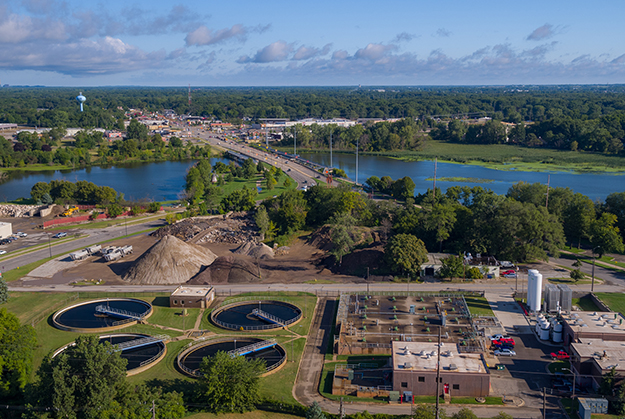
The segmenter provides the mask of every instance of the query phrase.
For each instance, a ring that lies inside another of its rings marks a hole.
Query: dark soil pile
[[[185,241],[196,243],[224,243],[235,244],[249,242],[256,242],[259,235],[259,231],[255,223],[249,214],[245,212],[224,215],[203,217],[196,217],[185,219],[171,225],[165,226],[154,232],[150,235],[157,237],[163,237],[167,235],[171,235]]]
[[[231,255],[219,257],[209,266],[188,281],[189,285],[203,285],[229,283],[246,283],[259,281],[262,273],[254,262]]]

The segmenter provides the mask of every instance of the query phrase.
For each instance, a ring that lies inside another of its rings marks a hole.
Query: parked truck
[[[76,252],[70,253],[70,258],[75,261],[76,260],[81,260],[89,256],[90,255],[88,251],[85,249],[81,250]]]
[[[116,249],[104,255],[104,257],[107,262],[114,261],[123,257],[123,253],[121,249],[122,248],[116,248]]]
[[[98,244],[86,248],[85,250],[91,255],[93,255],[100,251],[102,247],[102,246]]]
[[[120,248],[124,256],[129,254],[133,252],[133,246],[131,245],[127,245]]]

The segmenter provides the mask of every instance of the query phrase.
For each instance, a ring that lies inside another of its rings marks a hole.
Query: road
[[[142,223],[127,225],[123,225],[101,229],[85,229],[81,230],[79,226],[68,227],[68,231],[72,227],[72,231],[69,236],[86,234],[89,236],[57,244],[54,243],[56,239],[50,238],[46,232],[30,234],[28,239],[34,245],[49,244],[43,248],[1,261],[0,265],[3,272],[10,270],[53,256],[59,255],[109,240],[117,238],[121,236],[133,234],[148,229],[161,226],[165,224],[164,219],[159,218],[149,220]],[[54,235],[53,231],[50,235]]]
[[[246,145],[233,142],[215,134],[208,133],[201,129],[194,129],[192,132],[194,136],[206,141],[211,145],[234,151],[247,156],[277,167],[288,173],[297,183],[299,188],[316,184],[315,179],[321,179],[322,177],[319,173],[315,171],[284,158],[271,153],[264,152]]]

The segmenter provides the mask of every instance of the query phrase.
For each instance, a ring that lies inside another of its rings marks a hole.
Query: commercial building
[[[596,390],[600,385],[603,376],[614,369],[619,378],[625,377],[625,347],[623,343],[618,341],[604,341],[600,339],[581,339],[581,341],[570,344],[571,368],[576,374],[576,383],[584,387],[591,387]]]
[[[12,223],[0,222],[0,238],[6,238],[12,235]]]
[[[393,391],[408,392],[416,396],[424,395],[435,396],[437,387],[436,382],[437,374],[440,374],[439,396],[443,395],[453,397],[484,397],[489,395],[490,387],[490,375],[483,356],[478,353],[460,353],[456,344],[445,344],[439,348],[438,343],[425,342],[393,342],[392,347],[393,381]],[[440,371],[437,371],[439,350],[440,348]]]
[[[170,307],[191,308],[208,308],[214,299],[215,293],[214,288],[209,286],[180,286],[174,290],[170,296]]]
[[[564,345],[569,345],[578,342],[582,339],[599,339],[605,341],[614,341],[625,342],[625,319],[621,313],[611,312],[575,312],[562,315]]]

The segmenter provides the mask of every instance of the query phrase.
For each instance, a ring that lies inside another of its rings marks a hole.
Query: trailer
[[[89,252],[85,249],[81,250],[76,252],[70,253],[70,258],[75,261],[77,260],[81,260],[89,256]]]
[[[123,253],[122,253],[121,249],[118,248],[106,254],[104,257],[107,262],[114,261],[119,259],[123,257]]]
[[[95,254],[101,250],[102,246],[98,244],[86,248],[85,250],[91,255]]]
[[[115,246],[107,246],[105,247],[100,249],[99,252],[100,255],[104,256],[113,251],[118,247]]]
[[[120,249],[123,255],[124,256],[132,253],[133,251],[133,246],[131,245],[127,245],[120,248]]]

